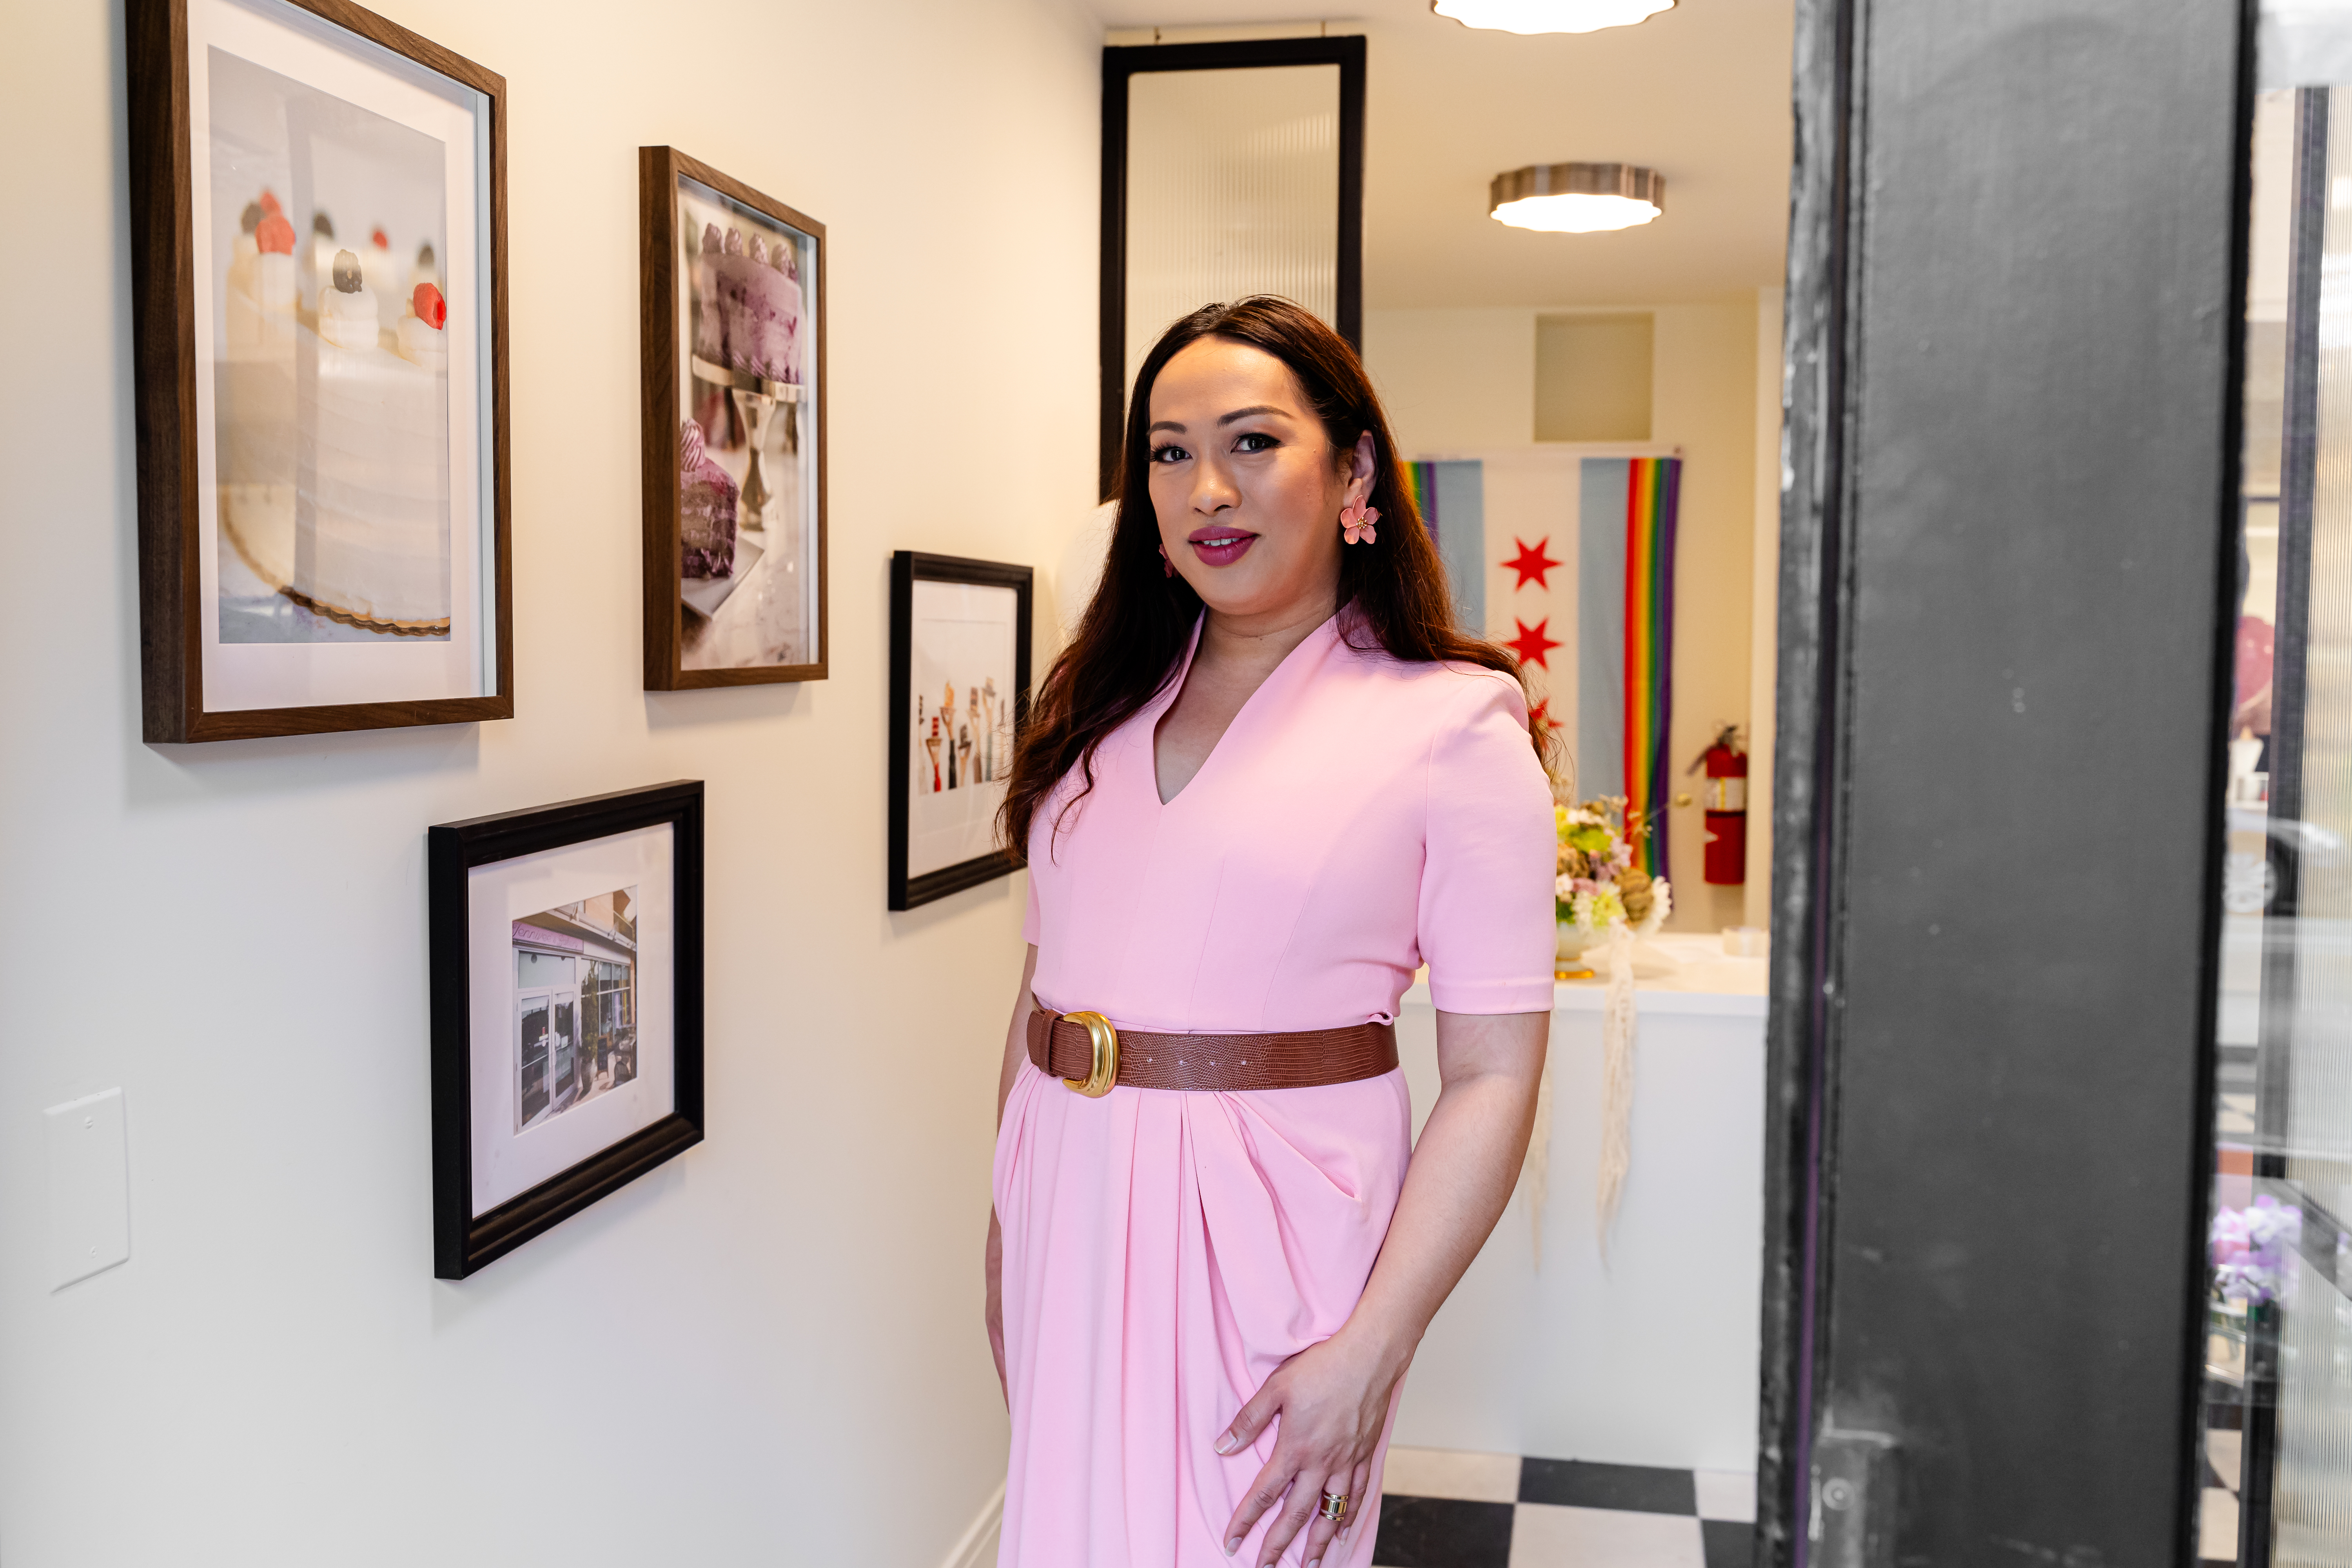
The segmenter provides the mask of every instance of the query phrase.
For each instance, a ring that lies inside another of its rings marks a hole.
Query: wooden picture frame
[[[436,1278],[463,1279],[704,1139],[704,786],[699,781],[683,781],[431,826],[427,840]]]
[[[1034,570],[1021,565],[902,551],[893,554],[890,572],[888,910],[900,912],[1012,872],[1021,864],[1011,850],[994,846],[994,821],[1009,776],[1013,739],[1026,718],[1030,691]],[[932,595],[918,584],[945,586],[940,608],[953,609],[954,617],[931,629]],[[934,703],[929,688],[940,681],[944,703]],[[998,674],[1005,674],[1008,691],[994,689]]]
[[[504,78],[346,0],[125,0],[137,455],[143,740],[181,742],[491,720],[513,715]],[[395,409],[352,447],[322,444],[319,409],[340,420],[345,406]],[[368,309],[377,311],[377,342],[364,342]],[[435,290],[415,321],[419,282]],[[328,205],[343,206],[340,240]]]
[[[664,690],[822,679],[828,674],[825,226],[672,147],[640,147],[643,426],[645,688]]]

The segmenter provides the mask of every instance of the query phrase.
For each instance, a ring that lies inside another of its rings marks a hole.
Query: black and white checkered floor
[[[2238,1556],[2239,1513],[2238,1489],[2240,1485],[2242,1433],[2236,1430],[2212,1429],[2206,1433],[2207,1449],[2200,1521],[2200,1568],[2233,1568]]]
[[[1746,1473],[1660,1468],[1423,1448],[1391,1447],[1388,1456],[1374,1565],[1388,1568],[1753,1568],[1754,1477]]]

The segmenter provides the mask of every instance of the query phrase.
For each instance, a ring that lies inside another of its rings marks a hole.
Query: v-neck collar
[[[1189,645],[1174,678],[1144,712],[1144,772],[1152,800],[1161,811],[1171,810],[1192,793],[1226,749],[1226,744],[1269,689],[1282,679],[1307,649],[1332,635],[1345,609],[1336,611],[1284,656],[1237,710],[1193,775],[1174,795],[1164,800],[1159,797],[1157,777],[1157,732],[1160,724],[1181,695],[1205,630],[1206,608],[1196,620]]]

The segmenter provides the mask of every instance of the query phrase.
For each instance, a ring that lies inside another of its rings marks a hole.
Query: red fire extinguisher
[[[1710,885],[1738,885],[1744,883],[1747,855],[1747,784],[1749,757],[1738,744],[1738,726],[1727,725],[1688,771],[1694,774],[1706,770],[1705,822],[1707,837],[1704,848],[1704,880]]]

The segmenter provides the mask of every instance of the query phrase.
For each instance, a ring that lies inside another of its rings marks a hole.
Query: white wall
[[[1685,771],[1724,724],[1748,724],[1754,525],[1755,302],[1753,295],[1717,303],[1661,307],[1657,312],[1653,437],[1685,449],[1677,541],[1674,710],[1670,746],[1675,799],[1689,795],[1694,804],[1669,812],[1677,929],[1710,931],[1745,921],[1743,887],[1707,885],[1702,878],[1705,835],[1702,781],[1686,776]]]
[[[1748,871],[1743,923],[1764,930],[1770,926],[1771,817],[1777,703],[1777,627],[1783,387],[1783,289],[1772,286],[1757,290],[1754,582],[1750,622],[1750,763],[1748,822]]]
[[[1457,309],[1366,310],[1363,325],[1363,355],[1403,453],[1409,457],[1530,443],[1533,438],[1536,338],[1533,310],[1462,307]]]
[[[1098,25],[1055,0],[724,0],[675,14],[601,0],[568,5],[378,0],[389,16],[509,78],[517,720],[478,726],[167,749],[139,742],[122,8],[110,0],[14,7],[0,84],[7,344],[0,358],[0,509],[15,567],[0,579],[0,1556],[14,1568],[172,1564],[938,1563],[1002,1478],[1004,1424],[978,1322],[993,1075],[1020,950],[1017,877],[901,917],[883,910],[886,557],[902,546],[1051,565],[1092,503]],[[709,1142],[468,1281],[431,1279],[424,887],[428,824],[682,776],[709,781]],[[636,146],[674,142],[831,226],[832,679],[821,684],[649,696],[640,690]],[[41,1108],[113,1084],[128,1090],[132,1258],[57,1294],[44,1279]]]
[[[1674,718],[1670,744],[1676,793],[1690,792],[1696,804],[1670,811],[1668,843],[1675,886],[1675,930],[1709,931],[1743,922],[1747,904],[1741,887],[1710,888],[1701,879],[1704,832],[1697,784],[1681,774],[1722,724],[1748,722],[1757,438],[1757,295],[1654,308],[1651,441],[1682,448],[1685,458],[1678,533]],[[1365,356],[1406,456],[1533,450],[1536,317],[1537,309],[1369,309],[1365,314]],[[1490,616],[1508,602],[1489,582]],[[1488,544],[1498,543],[1495,508],[1489,503]]]

